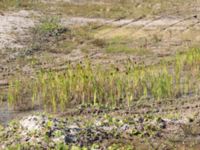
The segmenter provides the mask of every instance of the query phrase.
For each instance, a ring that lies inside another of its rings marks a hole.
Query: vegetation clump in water
[[[37,101],[45,107],[51,108],[55,112],[58,110],[65,110],[68,106],[81,104],[84,105],[91,104],[94,106],[102,106],[114,108],[126,106],[131,107],[133,101],[149,98],[157,100],[183,96],[183,95],[194,94],[198,94],[199,88],[196,81],[194,84],[195,79],[198,79],[198,75],[199,69],[198,70],[199,60],[199,49],[192,49],[191,51],[185,54],[177,55],[173,64],[174,68],[172,69],[168,66],[166,62],[156,66],[151,66],[133,65],[129,63],[125,66],[125,70],[121,71],[117,68],[113,67],[109,67],[105,69],[101,67],[92,67],[89,61],[76,65],[69,64],[66,70],[61,73],[50,71],[41,71],[35,79],[27,79],[25,78],[20,81],[18,80],[11,82],[8,92],[9,104],[20,105],[23,96],[30,97],[29,101],[31,100],[33,105]],[[185,73],[186,69],[188,73]]]

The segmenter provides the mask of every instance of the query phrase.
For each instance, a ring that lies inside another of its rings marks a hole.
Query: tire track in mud
[[[107,25],[113,25],[115,29],[111,29],[110,31],[101,34],[98,36],[103,38],[105,37],[110,33],[117,31],[117,33],[118,29],[127,27],[132,28],[136,28],[137,30],[133,32],[130,32],[130,35],[135,34],[136,34],[141,31],[144,30],[151,28],[153,26],[156,30],[158,29],[159,31],[155,33],[152,32],[152,34],[160,34],[164,31],[166,31],[170,28],[172,27],[179,28],[179,24],[185,22],[187,22],[182,26],[188,30],[192,29],[192,22],[197,20],[196,16],[194,15],[187,17],[179,19],[175,17],[176,18],[171,19],[167,17],[167,16],[171,17],[176,14],[176,12],[172,12],[172,13],[162,16],[155,17],[154,19],[150,20],[149,20],[144,16],[142,16],[138,18],[132,20],[124,19],[122,18],[126,18],[124,16],[115,20],[108,20],[93,18],[94,19],[88,18],[74,18],[74,23],[83,22],[87,23],[90,22],[96,22],[101,23],[99,26],[95,27],[91,30],[91,32],[95,31],[104,27],[104,22],[106,26]],[[160,40],[162,41],[158,41],[156,44],[153,42],[148,42],[148,46],[151,48],[157,46],[164,49],[168,48],[166,46],[170,47],[174,47],[181,46],[183,43],[180,41],[167,41]],[[87,44],[92,42],[96,39],[91,39],[93,40],[85,41],[84,44]],[[152,35],[149,33],[145,35],[144,34],[143,38],[146,38]],[[194,25],[194,26],[198,25],[198,23]],[[80,45],[79,49],[80,49],[82,45]],[[60,63],[59,67],[62,66]],[[87,56],[86,56],[84,57],[89,57]],[[140,39],[139,37],[138,40]],[[81,57],[80,60],[82,59]]]
[[[176,20],[175,19],[175,23],[172,23],[169,25],[160,29],[158,27],[158,31],[152,34],[162,34],[160,33],[164,32],[173,27],[176,27],[177,29],[179,28],[178,24],[185,22],[187,22],[189,20],[193,21],[194,18],[196,22],[197,19],[197,22],[193,24],[189,25],[186,25],[184,30],[182,31],[184,32],[188,30],[193,29],[191,28],[199,24],[200,22],[197,18],[197,15],[193,15],[188,17],[178,20],[180,19]],[[163,18],[162,17],[161,15],[160,17],[156,18],[152,21],[141,27],[139,29],[133,33],[130,34],[136,34],[143,29],[146,29],[144,28],[148,29],[148,26],[152,24],[153,26],[153,23],[158,21]],[[164,42],[162,41],[161,41],[156,44],[159,44],[160,42]],[[148,43],[150,45],[154,43]],[[150,34],[146,35],[146,36],[150,36],[148,35]]]
[[[99,34],[99,38],[104,38],[109,34],[116,31],[117,33],[118,29],[128,27],[137,27],[137,29],[135,32],[130,32],[130,35],[132,35],[136,34],[142,30],[147,29],[152,27],[150,26],[154,26],[155,29],[159,29],[160,27],[165,26],[155,33],[153,34],[159,34],[164,31],[167,31],[169,28],[176,27],[177,29],[181,27],[177,26],[181,23],[186,22],[186,25],[183,26],[185,27],[184,31],[191,29],[192,29],[192,27],[196,26],[199,24],[199,20],[197,23],[190,25],[192,21],[197,20],[197,15],[193,15],[188,17],[180,19],[170,19],[168,20],[166,16],[160,16],[156,17],[152,20],[144,19],[147,17],[143,16],[142,16],[132,20],[122,19],[120,18],[113,21],[111,19],[110,21],[102,20],[100,21],[104,22],[106,26],[107,25],[114,25],[115,28],[105,33]],[[97,22],[101,20],[96,19],[88,20],[87,19],[89,18],[82,18],[83,20],[86,19],[85,21],[88,22],[92,21],[93,22]],[[93,29],[95,30],[100,28],[104,26],[103,24],[94,28]],[[95,40],[90,40],[85,43],[89,43],[93,41]],[[172,13],[167,16],[175,15]],[[160,22],[160,24],[158,23],[155,22]],[[139,26],[141,27],[138,28],[138,25]],[[81,18],[77,18],[80,19],[81,21]],[[165,25],[168,24],[170,25]],[[145,35],[148,36],[150,35]],[[124,18],[123,16],[122,18]],[[169,23],[170,22],[172,23]]]
[[[92,28],[92,30],[96,30],[101,28],[112,23],[119,21],[126,18],[126,16],[121,16],[123,17],[120,17],[110,22],[105,23]]]
[[[172,8],[172,12],[171,10],[169,14],[168,12],[167,15],[163,12],[166,15],[159,15],[161,16],[157,15],[159,16],[154,18],[154,19],[148,22],[144,25],[139,28],[139,30],[138,28],[136,32],[138,32],[138,31],[143,29],[154,22],[158,21],[164,17],[165,18],[167,16],[177,16],[178,13],[177,10],[175,12]],[[124,22],[122,21],[125,20],[128,15],[127,16],[119,17],[119,18],[114,20],[110,22],[109,21],[106,23],[101,25],[94,28],[92,29],[98,29],[106,25],[113,24],[114,24],[120,21]],[[137,21],[141,21],[141,20],[146,18],[147,20],[147,16],[143,16],[139,17],[131,21],[127,21],[127,23],[122,24],[116,27],[119,28],[125,27],[129,25],[130,25],[135,22]],[[197,15],[193,15],[195,19],[196,17],[197,19]],[[186,18],[182,20],[187,20],[187,18]],[[114,29],[113,31],[114,31],[118,29]],[[177,25],[175,24],[171,26]],[[106,34],[108,33],[104,34],[104,37]],[[193,8],[192,6],[191,8]],[[156,14],[154,15],[156,16]],[[167,26],[166,28],[168,28]],[[109,33],[111,33],[110,31]]]
[[[118,30],[118,28],[121,28],[131,26],[131,24],[135,23],[133,22],[142,21],[143,19],[147,19],[146,16],[142,16],[140,17],[139,17],[136,19],[126,23],[122,24],[118,26],[117,25],[117,29],[115,29],[107,33],[104,33],[102,38],[108,34],[110,33]],[[131,35],[134,34],[135,34],[146,27],[147,27],[152,24],[154,24],[154,22],[161,20],[161,19],[166,17],[166,14],[165,16],[161,16],[163,15],[156,17],[153,19],[149,21],[147,21],[147,23],[138,28],[137,29],[133,34],[131,31]],[[167,16],[172,16],[176,14],[178,12],[172,12],[169,14],[167,14]]]
[[[178,24],[186,21],[190,19],[195,18],[196,20],[196,15],[192,15],[194,16],[190,16],[182,19],[166,27],[160,30],[162,31],[159,32],[164,31],[165,31],[174,26]]]
[[[187,27],[184,31],[185,32],[189,30],[199,24],[200,24],[200,20],[197,20],[197,22]]]
[[[99,35],[101,39],[102,38],[103,38],[107,35],[113,32],[118,30],[120,28],[126,27],[127,26],[135,22],[140,21],[140,20],[145,18],[145,16],[141,16],[137,18],[129,21],[126,23],[120,25],[116,27],[117,29],[114,29],[102,34],[103,35]],[[123,21],[122,19],[121,21]],[[91,41],[90,40],[90,42],[91,42]]]

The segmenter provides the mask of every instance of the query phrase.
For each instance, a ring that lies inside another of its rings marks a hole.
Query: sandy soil
[[[16,12],[6,12],[1,14],[0,17],[1,22],[0,23],[0,49],[11,48],[21,48],[25,46],[17,42],[20,37],[26,38],[27,35],[25,34],[26,32],[29,28],[34,26],[34,21],[31,16],[35,13],[31,11],[20,10],[22,11]]]

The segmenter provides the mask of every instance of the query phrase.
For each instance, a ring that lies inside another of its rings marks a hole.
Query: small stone
[[[73,137],[70,135],[66,135],[64,139],[64,140],[66,144],[70,143],[74,143]]]
[[[55,147],[55,143],[51,142],[50,141],[49,146],[50,148],[54,148]]]

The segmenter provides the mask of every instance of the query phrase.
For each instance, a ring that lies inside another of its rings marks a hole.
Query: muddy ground
[[[33,78],[37,71],[41,69],[61,71],[66,68],[67,62],[79,63],[85,59],[89,59],[95,65],[99,64],[102,65],[113,64],[123,68],[123,65],[128,61],[135,63],[149,65],[158,64],[163,60],[168,60],[177,53],[187,51],[190,47],[199,47],[200,37],[200,4],[199,0],[193,1],[178,2],[172,6],[172,10],[159,11],[148,15],[141,15],[113,16],[109,18],[107,14],[103,17],[105,1],[100,2],[76,1],[50,1],[44,0],[38,3],[39,7],[30,7],[28,4],[17,7],[10,6],[0,10],[0,95],[3,100],[0,106],[0,123],[5,126],[13,119],[19,120],[20,118],[44,111],[39,108],[24,111],[14,110],[8,106],[5,94],[9,85],[9,80],[21,76],[29,76]],[[69,111],[52,115],[57,119],[70,118],[70,121],[76,125],[76,131],[69,133],[71,129],[67,123],[60,129],[65,137],[65,143],[80,146],[89,146],[96,144],[106,150],[112,143],[119,144],[116,149],[128,149],[128,148],[121,145],[130,145],[130,149],[199,149],[200,143],[200,138],[199,109],[200,105],[199,96],[189,95],[190,96],[177,99],[169,99],[161,101],[147,100],[137,101],[131,109],[103,110],[87,108],[81,108],[69,109]],[[40,24],[42,19],[50,16],[58,17],[63,30],[56,39],[50,35],[42,37],[32,30]],[[131,40],[131,46],[134,47],[135,52],[111,51],[107,51],[104,42],[110,40],[117,39],[116,43],[125,42],[117,37],[121,37],[127,40]],[[6,132],[0,132],[3,136],[5,142],[0,142],[0,146],[4,148],[10,144],[14,144],[18,142],[27,142],[20,136],[18,141],[12,143],[13,137],[9,137],[11,132],[15,132],[15,127],[13,124],[5,128]],[[49,136],[54,144],[49,146],[45,142],[39,145],[44,149],[48,147],[55,148],[54,137]],[[77,8],[81,9],[85,4],[89,10],[94,11],[92,15],[84,12],[78,11]],[[109,134],[105,127],[111,128],[120,135],[118,136]],[[160,2],[155,2],[151,7],[162,10]],[[47,133],[55,128],[53,124],[50,128],[40,127]],[[64,12],[60,5],[71,3],[65,7],[72,10]],[[84,138],[71,141],[70,135],[74,137],[82,135]],[[71,33],[77,33],[74,31],[83,32],[86,38],[81,35],[77,36]],[[92,2],[98,8],[99,12],[90,8]],[[94,140],[97,130],[101,140]],[[19,123],[16,130],[23,135],[21,128]],[[143,6],[143,2],[138,2],[137,9]],[[33,141],[41,142],[35,136]],[[92,136],[85,137],[85,133],[91,134]],[[117,118],[119,121],[112,121],[112,118]],[[96,121],[104,125],[95,125]],[[63,125],[62,120],[57,123]],[[87,131],[89,126],[92,131]],[[109,9],[112,8],[108,2]],[[144,51],[137,51],[142,48]],[[68,37],[70,33],[73,37]],[[80,120],[81,125],[77,125]],[[69,127],[69,131],[64,130]],[[102,4],[103,10],[100,9]],[[90,121],[86,122],[89,117]],[[120,119],[122,124],[119,125]],[[26,132],[27,128],[22,131]],[[150,128],[146,128],[149,124]]]

